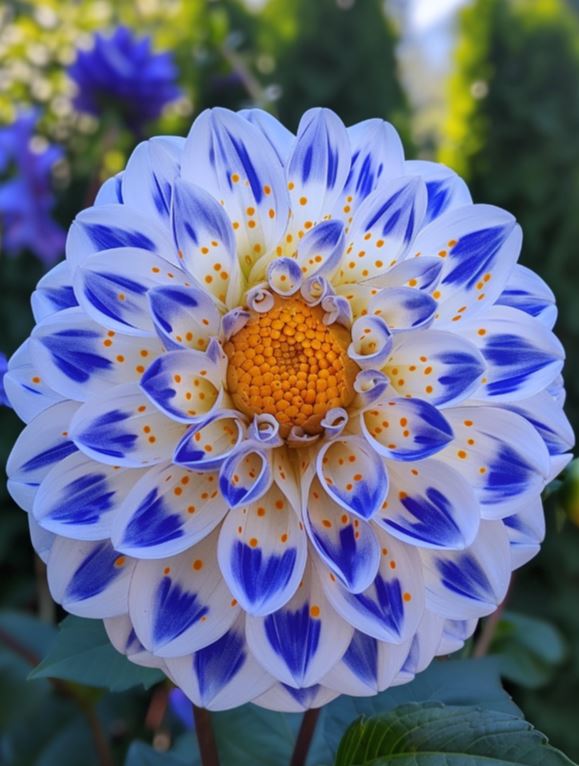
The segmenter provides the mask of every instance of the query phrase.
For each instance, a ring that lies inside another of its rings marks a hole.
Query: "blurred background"
[[[76,213],[91,202],[101,181],[122,169],[131,150],[142,138],[161,133],[186,134],[194,116],[208,106],[262,106],[295,130],[302,112],[315,104],[331,107],[348,123],[379,115],[392,122],[403,136],[408,158],[436,159],[451,166],[467,180],[475,200],[500,205],[517,215],[525,235],[522,262],[538,272],[555,291],[560,309],[557,330],[567,350],[568,416],[579,431],[579,179],[579,4],[578,0],[216,0],[37,0],[33,2],[6,0],[0,5],[0,351],[9,357],[33,327],[28,297],[42,274],[63,256],[65,231]],[[546,502],[548,533],[542,554],[515,576],[505,614],[489,651],[500,656],[504,682],[527,717],[574,760],[579,760],[577,705],[579,685],[579,465],[573,464],[549,490]],[[0,764],[91,764],[91,753],[69,760],[92,724],[89,715],[78,726],[68,699],[44,681],[24,682],[59,617],[47,595],[42,565],[32,555],[25,515],[11,501],[0,483]],[[88,687],[75,690],[78,700],[98,705],[119,754],[137,733],[161,737],[180,723],[178,705],[168,710],[157,692],[133,691],[105,696]],[[3,464],[21,425],[6,407],[0,409],[0,441]],[[25,653],[13,638],[20,631],[27,635]],[[47,624],[46,630],[29,621],[35,616]]]

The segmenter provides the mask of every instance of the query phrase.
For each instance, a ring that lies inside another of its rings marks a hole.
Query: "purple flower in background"
[[[79,111],[99,116],[110,106],[118,111],[131,129],[138,131],[145,122],[159,117],[165,105],[180,97],[181,92],[175,81],[178,73],[171,53],[156,53],[152,51],[150,37],[137,39],[127,27],[120,26],[110,35],[95,34],[93,47],[87,51],[79,51],[76,59],[67,72],[79,88],[73,104]]]
[[[169,707],[185,727],[190,729],[194,727],[193,712],[191,701],[189,699],[180,688],[174,687],[169,694]]]
[[[38,119],[38,113],[32,110],[19,115],[13,124],[0,129],[0,174],[7,174],[7,179],[0,182],[0,221],[2,232],[2,248],[14,255],[29,247],[43,262],[52,263],[64,253],[65,232],[52,218],[54,199],[51,186],[51,171],[54,163],[62,157],[62,150],[55,146],[49,146],[41,151],[35,151],[32,142]]]
[[[0,351],[0,406],[10,406],[6,396],[6,393],[4,387],[4,376],[7,371],[7,360],[5,355]]]

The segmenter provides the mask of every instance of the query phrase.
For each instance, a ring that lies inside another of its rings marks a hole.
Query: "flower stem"
[[[193,713],[202,766],[219,766],[219,757],[212,724],[211,715],[207,709],[198,707],[193,704]]]
[[[320,708],[307,710],[304,714],[291,759],[290,766],[305,766],[310,746],[314,735],[315,729],[320,713]]]

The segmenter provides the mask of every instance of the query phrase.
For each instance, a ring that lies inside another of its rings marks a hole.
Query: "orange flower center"
[[[252,312],[249,322],[224,345],[229,360],[227,386],[236,407],[249,416],[266,413],[273,415],[280,422],[282,436],[287,436],[292,426],[301,426],[306,433],[315,434],[322,430],[320,424],[327,411],[336,407],[346,407],[354,397],[353,382],[359,368],[346,354],[350,339],[350,333],[340,324],[326,325],[323,321],[325,313],[319,306],[311,307],[299,298],[276,298],[273,308],[265,313]]]

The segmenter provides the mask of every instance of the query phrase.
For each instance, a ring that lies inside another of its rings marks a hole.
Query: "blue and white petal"
[[[443,214],[423,229],[413,242],[411,253],[415,256],[437,256],[443,260],[443,270],[441,279],[433,296],[439,303],[436,321],[442,325],[449,324],[454,327],[472,316],[478,315],[494,303],[504,288],[519,255],[522,239],[521,230],[514,217],[505,211],[492,206],[479,204],[465,206]]]
[[[269,286],[274,292],[283,297],[288,297],[294,294],[301,288],[302,280],[302,272],[298,263],[294,258],[288,257],[280,257],[270,262],[267,271],[267,281]]]
[[[350,592],[359,592],[364,590],[374,581],[379,565],[381,553],[379,545],[371,525],[348,513],[329,496],[323,488],[318,478],[315,476],[309,487],[304,518],[305,526],[311,542],[318,554],[329,568]]]
[[[123,383],[138,382],[151,362],[163,352],[161,341],[154,337],[135,338],[112,330],[108,330],[88,317],[80,308],[70,308],[49,317],[34,328],[30,342],[30,355],[36,368],[40,369],[49,386],[61,396],[80,401],[85,401],[98,394]]]
[[[113,548],[109,541],[81,541],[57,537],[52,547],[47,564],[47,579],[52,597],[69,612],[81,617],[98,618],[113,617],[127,613],[129,585],[135,570],[136,562],[121,555]]]
[[[305,112],[301,119],[298,129],[297,140],[287,166],[287,180],[291,203],[291,213],[286,240],[290,254],[294,251],[298,241],[311,226],[329,217],[337,200],[341,194],[349,172],[351,158],[349,141],[346,129],[337,115],[328,109],[314,108]]]
[[[428,609],[443,617],[451,619],[465,619],[482,617],[494,611],[506,595],[511,573],[511,559],[508,539],[503,523],[498,521],[483,521],[476,539],[470,547],[463,551],[438,551],[420,550],[426,590],[426,604]]]
[[[550,455],[559,455],[571,450],[575,442],[573,430],[567,417],[562,408],[545,390],[528,399],[518,400],[505,405],[505,407],[527,419],[535,428],[542,438],[546,445]]]
[[[152,404],[171,419],[184,423],[203,423],[220,405],[223,397],[222,380],[219,366],[204,352],[188,349],[170,351],[159,357],[150,365],[142,377],[140,384],[141,389]]]
[[[379,455],[396,461],[416,461],[432,456],[446,447],[453,440],[453,432],[451,426],[442,413],[426,401],[419,399],[394,397],[374,404],[360,415],[360,427],[368,443]]]
[[[110,537],[114,518],[117,514],[119,506],[133,485],[143,475],[141,470],[129,470],[98,463],[77,451],[56,464],[40,484],[33,506],[33,515],[42,528],[59,535],[80,540],[103,540]]]
[[[231,223],[223,208],[209,193],[199,186],[180,179],[174,185],[171,218],[172,229],[180,260],[186,271],[194,277],[195,282],[221,304],[233,307],[239,298],[241,289],[239,263],[236,255],[235,238]]]
[[[516,309],[504,306],[494,306],[485,316],[464,325],[461,329],[466,337],[478,347],[486,362],[486,370],[481,387],[473,396],[478,399],[486,399],[492,402],[508,402],[530,397],[545,389],[560,373],[564,359],[564,349],[554,334],[536,319]]]
[[[339,696],[339,692],[333,690],[318,684],[308,688],[298,689],[282,684],[276,684],[262,695],[252,700],[252,703],[260,707],[278,712],[302,713],[307,710],[321,708]]]
[[[301,269],[304,279],[316,275],[322,275],[329,278],[335,271],[341,259],[345,246],[345,232],[343,223],[338,220],[332,220],[319,223],[308,231],[299,242],[297,248],[297,261]]]
[[[382,289],[368,301],[368,310],[371,315],[379,316],[384,320],[391,331],[423,329],[432,323],[437,306],[436,301],[427,293],[411,287],[392,287]]]
[[[465,399],[478,388],[486,368],[485,361],[481,353],[472,342],[454,333],[429,329],[419,333],[398,333],[394,339],[391,353],[383,369],[390,379],[393,386],[400,395],[417,397],[425,400],[436,406],[448,405]]]
[[[100,187],[96,195],[93,205],[98,206],[112,204],[123,204],[122,193],[122,178],[125,171],[121,171],[104,182]]]
[[[205,538],[221,521],[229,509],[217,487],[217,474],[213,472],[198,473],[170,464],[149,469],[144,475],[134,477],[136,481],[118,506],[112,523],[111,538],[116,550],[139,559],[157,559],[178,554]]]
[[[169,222],[173,193],[173,185],[179,173],[179,152],[175,144],[162,137],[158,137],[140,143],[131,154],[122,177],[121,186],[122,201],[127,206],[144,214],[151,220],[162,226],[167,226]]]
[[[218,532],[214,532],[199,543],[178,555],[157,560],[141,560],[137,562],[131,582],[129,597],[129,615],[139,640],[147,650],[160,657],[178,657],[192,653],[216,641],[228,631],[237,619],[240,609],[221,576],[215,555]]]
[[[245,445],[241,445],[221,465],[219,477],[219,489],[231,508],[238,508],[256,500],[266,493],[271,485],[273,478],[271,462],[271,451],[254,445],[250,442]]]
[[[364,520],[368,520],[380,510],[388,491],[388,478],[383,461],[363,438],[355,436],[342,436],[320,447],[316,459],[316,471],[321,484],[326,493],[340,506],[350,513]]]
[[[75,272],[74,279],[75,293],[80,305],[89,316],[105,327],[131,335],[140,336],[153,335],[155,331],[147,296],[148,291],[155,286],[170,284],[188,285],[187,275],[154,253],[134,247],[112,249],[87,258]]]
[[[433,660],[442,639],[444,623],[443,618],[427,609],[425,609],[415,634],[410,643],[408,653],[400,672],[401,677],[408,675],[413,677],[427,668]]]
[[[103,621],[106,632],[109,639],[117,651],[127,656],[131,662],[144,667],[159,668],[165,671],[165,665],[164,660],[156,657],[149,652],[145,650],[136,635],[130,619],[127,614],[123,614],[116,617],[107,618]]]
[[[385,365],[391,353],[393,344],[392,333],[383,318],[379,316],[360,316],[353,324],[351,328],[352,341],[348,348],[348,356],[362,369],[379,369]]]
[[[129,248],[148,251],[175,266],[178,262],[177,251],[168,231],[150,218],[123,204],[106,204],[89,208],[81,212],[70,227],[66,243],[66,257],[73,270],[80,265],[91,255],[112,249]]]
[[[348,137],[350,141],[352,161],[346,182],[334,214],[339,217],[349,218],[355,212],[363,200],[379,186],[391,179],[397,178],[403,175],[404,161],[404,151],[399,135],[391,124],[383,120],[375,118],[357,123],[347,128]]]
[[[167,670],[172,679],[196,705],[212,710],[225,710],[245,704],[266,691],[273,685],[274,680],[259,664],[250,651],[245,638],[244,619],[241,615],[231,628],[216,641],[200,649],[193,654],[167,660]]]
[[[56,464],[77,450],[70,436],[70,423],[79,405],[70,401],[64,401],[48,408],[38,415],[23,429],[16,441],[7,461],[6,470],[8,478],[7,488],[16,503],[26,511],[31,511],[39,484]]]
[[[286,685],[298,689],[311,686],[319,682],[344,653],[349,645],[353,632],[351,626],[345,623],[329,604],[315,573],[308,569],[296,593],[288,603],[266,616],[248,616],[246,627],[247,638],[250,649],[261,665],[276,679]]]
[[[472,199],[466,183],[453,171],[440,163],[420,160],[409,160],[404,163],[404,174],[412,176],[421,176],[426,183],[428,199],[427,208],[423,225],[427,224],[444,213],[459,207],[463,207],[472,203]]]
[[[397,644],[405,641],[413,635],[421,619],[424,606],[424,586],[422,578],[422,569],[416,549],[397,540],[376,526],[376,531],[382,552],[379,570],[373,583],[363,592],[356,594],[350,593],[321,562],[317,562],[318,572],[325,592],[331,604],[346,622],[362,632],[379,640]]]
[[[476,405],[453,408],[444,411],[454,432],[454,440],[438,457],[459,472],[474,489],[481,504],[482,518],[500,518],[510,513],[525,500],[539,493],[545,485],[550,465],[548,452],[543,441],[531,424],[521,416],[503,409]]]
[[[221,570],[234,596],[249,614],[266,615],[283,606],[294,594],[302,578],[307,557],[307,539],[303,526],[288,500],[277,485],[273,484],[267,493],[257,501],[229,511],[221,529],[217,553]]]
[[[516,264],[503,291],[495,302],[499,305],[509,306],[524,312],[536,318],[549,329],[552,329],[557,317],[557,310],[554,294],[542,278],[526,267],[520,264]]]
[[[31,297],[31,306],[35,321],[39,322],[52,314],[77,305],[77,301],[72,284],[72,270],[69,262],[65,260],[59,263],[43,276],[38,283]]]
[[[290,131],[278,120],[269,113],[264,110],[256,108],[239,110],[239,115],[243,117],[260,130],[271,145],[283,166],[287,164],[295,143],[296,139],[295,135]]]
[[[530,560],[539,552],[541,544],[545,537],[545,516],[540,495],[527,500],[516,509],[513,514],[502,519],[509,540],[512,559],[512,568],[516,569],[522,566]]]
[[[466,640],[467,640],[473,635],[478,623],[478,619],[471,619],[469,620],[446,620],[444,621],[442,638],[437,651],[438,656],[450,654],[462,649]]]
[[[479,528],[480,516],[478,500],[470,485],[458,471],[435,459],[420,461],[415,463],[389,462],[390,491],[377,521],[393,536],[411,545],[429,548],[462,549],[473,543]]]
[[[341,659],[322,680],[323,685],[333,689],[339,693],[355,696],[371,696],[389,687],[399,672],[408,655],[409,647],[408,641],[397,644],[381,641],[356,630],[348,647]]]
[[[176,447],[173,458],[175,464],[199,471],[214,470],[219,468],[241,444],[245,437],[246,427],[238,412],[234,410],[222,409],[212,415],[205,421],[195,425],[188,429]]]
[[[271,251],[279,241],[286,227],[289,211],[289,202],[282,164],[276,152],[261,130],[241,116],[226,109],[216,108],[203,112],[194,122],[187,139],[182,162],[182,177],[187,181],[201,186],[221,203],[232,224],[236,236],[237,250],[242,268],[246,273],[262,255]]]
[[[348,244],[335,279],[337,284],[362,282],[377,277],[404,257],[421,224],[426,207],[426,187],[419,177],[402,177],[383,184],[364,200],[353,218],[347,239]]]
[[[168,419],[154,407],[135,384],[127,384],[112,388],[94,397],[79,408],[70,424],[70,436],[77,448],[95,460],[107,464],[138,468],[169,460],[176,444],[182,436],[185,429],[184,425]]]
[[[40,526],[35,520],[32,514],[28,514],[28,524],[31,542],[35,551],[41,560],[45,563],[47,562],[53,543],[57,536],[52,533],[47,531]]]
[[[64,399],[63,397],[49,386],[32,360],[30,349],[30,342],[28,338],[15,352],[9,360],[8,369],[3,378],[3,384],[9,403],[21,420],[27,423],[45,410]]]
[[[211,339],[219,334],[220,316],[214,302],[203,289],[179,285],[165,285],[150,289],[147,295],[155,328],[167,349],[190,348],[205,351]]]

